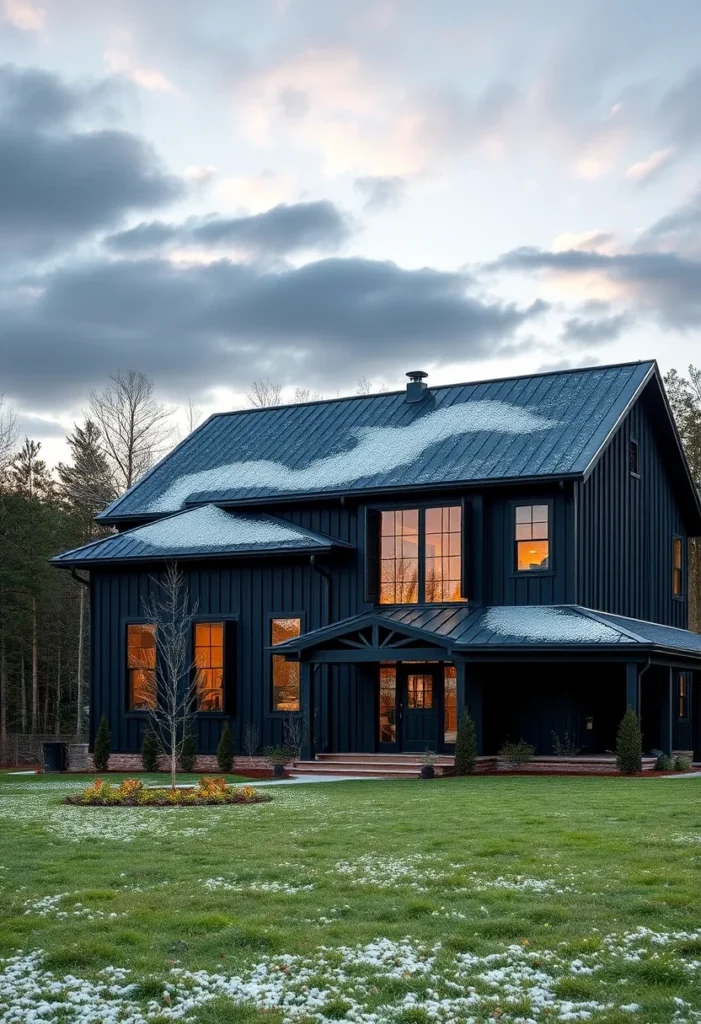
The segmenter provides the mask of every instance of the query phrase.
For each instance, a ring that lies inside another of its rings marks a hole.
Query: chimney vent
[[[425,371],[418,370],[406,372],[406,376],[409,378],[406,391],[406,403],[415,403],[421,401],[427,392],[427,386],[424,380],[428,375]]]

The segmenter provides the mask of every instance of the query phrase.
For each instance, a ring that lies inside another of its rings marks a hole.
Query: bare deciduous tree
[[[259,379],[252,383],[246,393],[246,399],[251,407],[256,408],[274,407],[281,404],[282,384],[272,382],[268,379]]]
[[[191,398],[189,398],[188,403],[185,409],[185,418],[188,435],[193,432],[202,420],[203,412],[202,408],[195,404]]]
[[[161,752],[169,759],[171,775],[171,788],[175,788],[177,765],[196,710],[196,682],[194,666],[189,657],[191,629],[198,604],[191,605],[188,585],[184,575],[175,563],[169,563],[161,580],[155,580],[155,593],[143,602],[144,614],[156,628],[156,641],[157,653],[154,690],[149,716]]]
[[[15,456],[16,443],[18,439],[18,431],[16,419],[14,412],[11,408],[5,405],[3,396],[0,394],[0,473],[3,473],[12,462]]]
[[[357,377],[356,395],[367,395],[371,393],[372,383],[366,376]]]
[[[257,725],[248,724],[243,728],[242,741],[242,748],[244,752],[248,757],[251,763],[255,755],[258,751],[260,743],[260,731]]]
[[[296,387],[292,401],[295,405],[296,404],[323,400],[324,396],[318,392],[311,392],[309,388]]]
[[[110,376],[110,384],[101,392],[92,392],[89,401],[89,416],[99,427],[104,452],[110,464],[120,491],[130,487],[168,447],[172,439],[171,410],[155,399],[153,382],[140,371],[130,370]]]

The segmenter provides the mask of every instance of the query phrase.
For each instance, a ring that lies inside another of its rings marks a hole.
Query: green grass
[[[478,1021],[498,1012],[502,1021],[565,1019],[565,1002],[592,1003],[591,1021],[691,1022],[701,1020],[701,818],[701,780],[508,777],[273,787],[271,804],[184,809],[68,807],[60,800],[84,778],[0,776],[0,957],[44,950],[43,966],[59,978],[71,974],[95,982],[105,967],[128,968],[137,988],[129,998],[140,1007],[161,1000],[172,967],[243,976],[252,965],[297,955],[289,976],[303,969],[327,991],[322,1005],[308,1009],[342,1021],[355,1000],[394,1024],[418,1024],[441,1015],[430,1000],[456,996],[448,983],[472,970]],[[382,937],[400,945],[406,936],[417,955],[437,958],[428,978],[412,968],[376,974],[365,962],[350,964],[340,947],[366,945]],[[525,982],[517,996],[485,979],[484,956],[505,954],[501,968],[528,956],[529,969],[550,973],[553,1004],[535,1010]],[[190,1018],[198,1022],[284,1020],[286,1014],[237,1003],[217,991],[215,1000],[194,1008]],[[660,942],[625,935],[640,927],[662,934]],[[46,910],[36,901],[67,894]]]

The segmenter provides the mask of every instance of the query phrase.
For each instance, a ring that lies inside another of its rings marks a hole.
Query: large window
[[[683,597],[683,552],[682,539],[679,537],[674,537],[672,543],[672,592],[675,597]]]
[[[396,665],[392,663],[380,666],[379,722],[379,743],[396,743]]]
[[[550,566],[549,507],[546,503],[541,505],[521,505],[515,507],[515,562],[517,571],[539,571],[548,570]]]
[[[224,710],[224,622],[196,622],[194,629],[194,661],[196,678],[197,711],[202,712],[220,712]]]
[[[287,661],[283,655],[273,655],[271,672],[272,676],[272,710],[276,712],[296,712],[300,710],[300,663]],[[297,618],[273,618],[271,622],[271,644],[275,645],[299,636],[301,631],[301,620]]]
[[[379,598],[381,604],[406,604],[462,601],[462,510],[459,505],[424,509],[409,509],[382,511],[380,519],[380,587]]]
[[[132,623],[127,625],[127,673],[128,677],[127,694],[128,709],[133,711],[148,710],[156,706],[156,659],[157,655],[156,636],[156,626],[152,624],[136,624]]]

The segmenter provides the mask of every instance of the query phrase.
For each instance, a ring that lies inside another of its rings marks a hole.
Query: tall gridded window
[[[396,737],[396,666],[393,662],[380,666],[379,715],[379,743],[395,743]]]
[[[425,510],[425,601],[429,603],[434,602],[449,602],[462,600],[461,593],[461,563],[462,511],[460,506],[430,508]]]
[[[679,597],[683,596],[683,552],[682,539],[679,537],[674,537],[672,543],[672,592],[674,596]]]
[[[456,743],[457,727],[457,676],[455,664],[445,664],[444,669],[444,743],[451,744]]]
[[[523,505],[515,507],[515,562],[517,571],[522,572],[547,570],[550,566],[549,505]]]
[[[197,622],[194,628],[194,661],[196,676],[197,711],[202,712],[221,712],[224,708],[224,622]]]
[[[156,672],[157,647],[156,640],[156,626],[152,624],[136,624],[132,623],[127,625],[127,673],[128,677],[127,694],[128,711],[150,710],[156,706],[156,691],[157,687]]]
[[[688,717],[688,688],[687,675],[681,672],[678,676],[678,703],[677,710],[679,719],[683,720]]]
[[[272,710],[276,712],[296,712],[300,710],[300,663],[287,661],[283,655],[273,655],[271,672],[272,680]],[[279,644],[299,636],[301,631],[301,620],[297,618],[273,618],[271,622],[271,645]]]
[[[419,599],[419,511],[416,509],[389,510],[381,512],[380,562],[380,604],[408,604],[417,603]]]

